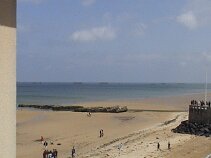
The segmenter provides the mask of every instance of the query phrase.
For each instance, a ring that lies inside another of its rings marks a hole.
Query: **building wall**
[[[189,108],[189,122],[196,123],[211,124],[211,108],[208,108],[206,109],[199,106],[197,107],[196,105],[195,107],[191,106]]]
[[[16,0],[0,0],[0,158],[16,158]]]

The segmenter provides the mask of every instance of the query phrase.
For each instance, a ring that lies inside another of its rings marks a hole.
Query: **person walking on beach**
[[[52,151],[51,150],[48,154],[48,158],[52,158],[53,156]]]
[[[45,141],[43,145],[44,145],[45,149],[47,149],[48,143]]]
[[[86,115],[89,117],[91,117],[91,113],[90,112]]]
[[[102,137],[104,136],[104,132],[102,128],[102,133],[101,131]]]
[[[159,141],[157,145],[157,150],[160,150],[160,146]]]
[[[43,158],[46,158],[47,156],[47,151],[45,149],[43,153]]]
[[[102,136],[102,132],[101,134],[102,130],[100,130],[100,137]]]
[[[103,134],[103,129],[101,129],[100,132],[100,137],[103,137],[104,133]]]
[[[104,136],[103,129],[101,129],[100,132],[100,137],[103,137]]]
[[[53,149],[53,154],[54,158],[57,158],[58,152],[56,149]]]
[[[168,148],[170,151],[171,146],[170,148],[170,142],[168,142]]]
[[[45,158],[48,158],[49,151],[47,150],[45,150]]]
[[[43,136],[42,135],[40,140],[43,145],[44,140]]]
[[[74,146],[73,145],[72,152],[72,158],[76,157],[75,156],[76,151],[75,150]]]

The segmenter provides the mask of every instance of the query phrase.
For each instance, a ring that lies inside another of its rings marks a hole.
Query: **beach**
[[[1,70],[0,73],[2,78],[0,84],[2,95],[0,95],[2,105],[0,119],[3,123],[0,132],[0,150],[7,152],[0,155],[9,158],[16,154],[16,158],[154,158],[211,158],[211,35],[211,0],[181,0],[177,1],[137,0],[132,1],[124,0],[119,1],[81,0],[3,0],[0,14],[0,42],[3,55],[0,59]]]
[[[172,157],[177,158],[183,157],[190,158],[199,158],[204,157],[211,153],[211,138],[202,137],[184,134],[179,134],[171,132],[171,130],[179,125],[181,121],[186,120],[188,116],[188,106],[192,99],[201,100],[203,99],[203,94],[193,94],[189,95],[173,96],[131,100],[106,101],[90,102],[81,103],[80,105],[89,107],[93,106],[112,106],[119,105],[128,107],[128,112],[122,113],[92,113],[92,117],[88,117],[86,113],[61,111],[59,112],[34,110],[30,109],[17,109],[17,158],[34,158],[41,157],[44,150],[43,146],[39,140],[42,136],[49,142],[48,149],[49,150],[57,149],[59,157],[64,158],[70,157],[72,147],[75,146],[77,157],[85,158],[86,157],[111,157],[120,157],[124,158],[129,157],[134,158],[143,157],[159,157],[168,158]],[[100,130],[104,129],[104,136],[100,137]],[[169,141],[171,144],[171,150],[166,149]],[[157,150],[157,143],[160,143],[160,150]],[[211,95],[209,92],[208,97],[210,101]],[[51,140],[54,144],[49,144]]]

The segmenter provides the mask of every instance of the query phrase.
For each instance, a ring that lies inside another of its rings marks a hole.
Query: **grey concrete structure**
[[[204,106],[198,105],[189,105],[189,122],[193,123],[204,124],[211,124],[211,107],[207,105],[202,105]]]

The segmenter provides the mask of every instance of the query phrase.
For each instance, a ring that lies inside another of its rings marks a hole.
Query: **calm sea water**
[[[17,83],[17,104],[75,104],[83,102],[92,101],[98,101],[130,99],[138,99],[154,97],[165,96],[169,96],[186,94],[199,93],[204,92],[204,84],[185,84],[179,83],[181,84],[175,83],[168,84],[162,83],[149,84],[133,83]],[[208,91],[211,91],[211,83],[208,86]]]

